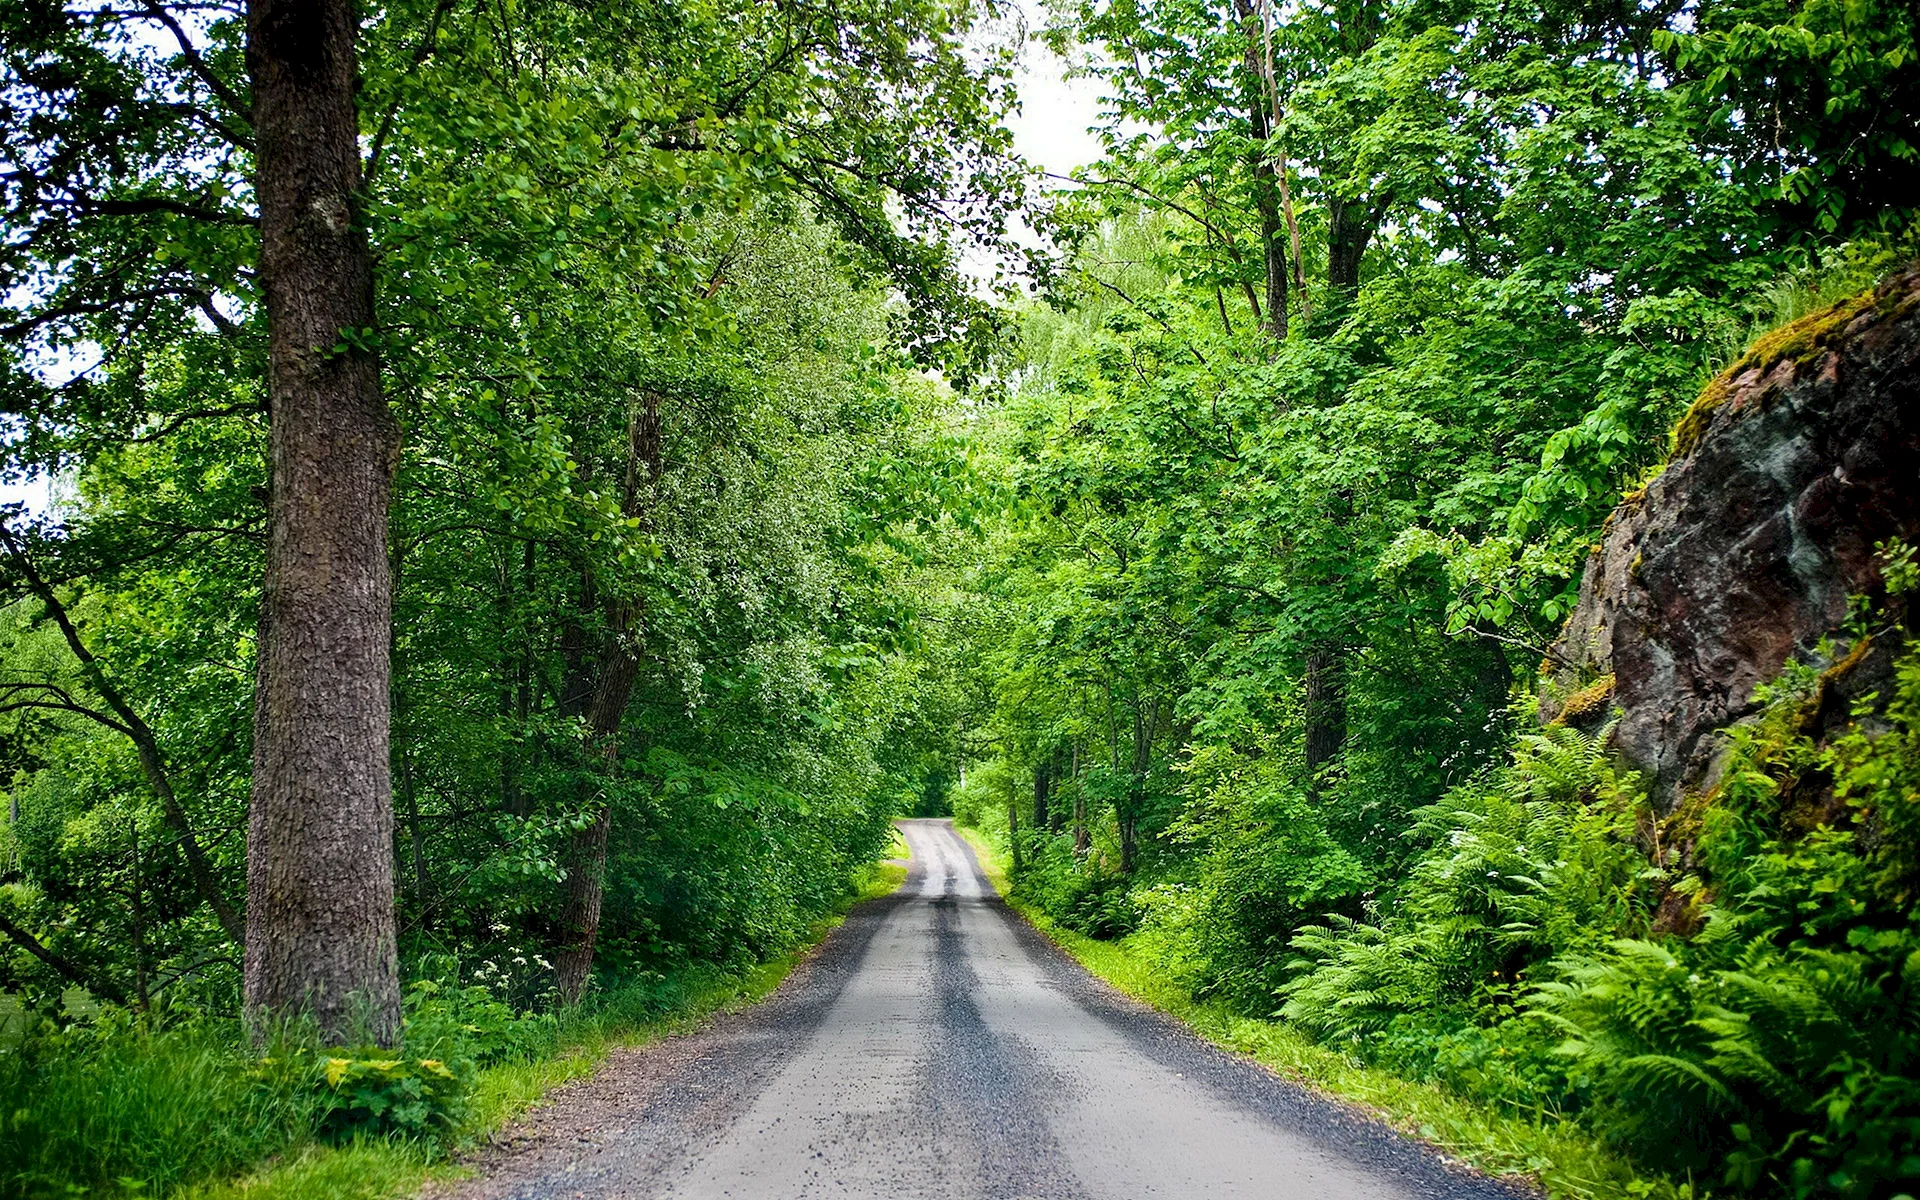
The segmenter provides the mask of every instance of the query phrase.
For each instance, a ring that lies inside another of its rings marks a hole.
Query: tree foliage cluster
[[[1102,2],[1056,5],[1048,33],[1109,95],[1104,156],[1053,199],[1071,254],[1002,367],[1011,396],[976,422],[983,467],[1010,498],[957,602],[969,608],[953,686],[970,724],[956,812],[1005,838],[1019,892],[1073,930],[1128,941],[1199,995],[1300,1024],[1363,1058],[1548,1120],[1579,1119],[1657,1169],[1719,1194],[1895,1196],[1915,1180],[1911,908],[1845,820],[1811,835],[1782,820],[1764,769],[1701,838],[1697,875],[1668,877],[1644,795],[1590,738],[1535,727],[1527,694],[1605,515],[1669,455],[1669,431],[1706,379],[1757,331],[1866,286],[1914,253],[1913,14],[1893,5],[1443,3]],[[1904,733],[1854,745],[1873,811],[1906,811]]]

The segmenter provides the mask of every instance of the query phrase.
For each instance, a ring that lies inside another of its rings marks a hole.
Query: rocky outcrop
[[[1685,795],[1710,790],[1717,780],[1726,727],[1754,712],[1754,691],[1794,657],[1809,658],[1848,621],[1850,598],[1882,588],[1875,544],[1895,537],[1920,546],[1920,271],[1919,264],[1876,289],[1771,333],[1708,386],[1676,430],[1673,461],[1643,492],[1628,497],[1610,518],[1585,570],[1580,599],[1544,667],[1540,718],[1582,724],[1618,717],[1613,744],[1626,762],[1645,773],[1656,806],[1671,812]],[[1889,652],[1860,650],[1831,674],[1836,710],[1844,715],[1848,698],[1875,689],[1886,678]]]

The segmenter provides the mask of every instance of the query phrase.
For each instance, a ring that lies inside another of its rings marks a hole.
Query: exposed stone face
[[[1685,794],[1714,785],[1727,726],[1754,713],[1753,691],[1845,624],[1851,596],[1881,589],[1875,542],[1895,537],[1920,545],[1920,265],[1874,290],[1770,334],[1708,388],[1676,432],[1676,458],[1649,487],[1617,508],[1586,568],[1578,604],[1549,657],[1539,715],[1550,721],[1597,679],[1613,676],[1612,703],[1564,716],[1579,723],[1616,714],[1615,748],[1631,765],[1645,773],[1656,805],[1670,812]],[[1886,674],[1887,653],[1875,653],[1854,664],[1840,687],[1850,695],[1872,690]]]

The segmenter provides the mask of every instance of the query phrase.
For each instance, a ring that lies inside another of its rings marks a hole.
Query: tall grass
[[[315,1101],[289,1077],[265,1070],[243,1049],[238,1027],[200,1026],[155,1032],[111,1015],[100,1024],[27,1041],[0,1057],[0,1197],[26,1197],[142,1191],[163,1194],[195,1179],[241,1170],[304,1139],[313,1125]]]

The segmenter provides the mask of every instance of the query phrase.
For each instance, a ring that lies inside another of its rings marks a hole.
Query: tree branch
[[[79,636],[65,607],[31,561],[19,540],[0,516],[0,543],[20,569],[30,588],[60,630],[96,692],[125,727],[126,735],[134,742],[144,776],[161,802],[166,818],[178,833],[196,889],[214,912],[223,929],[236,943],[244,943],[244,924],[219,887],[210,864],[171,785],[156,738],[149,727],[107,677],[101,665]]]
[[[380,168],[385,144],[400,106],[400,99],[396,96],[383,115],[379,126],[370,144],[368,157],[363,174],[363,187],[370,187]],[[439,0],[429,22],[428,27],[420,42],[415,48],[404,79],[416,72],[432,55],[437,45],[438,30],[447,12],[452,8],[454,0]]]
[[[251,121],[251,105],[214,73],[176,18],[158,0],[145,0],[144,6],[148,14],[171,32],[190,71],[205,84],[219,98],[244,120]]]
[[[71,712],[88,718],[121,734],[131,736],[131,730],[110,716],[75,701],[65,689],[50,683],[22,682],[0,685],[0,713],[33,709]],[[16,699],[20,694],[39,692],[51,698],[42,699],[30,698]]]
[[[198,409],[179,414],[157,429],[128,439],[135,444],[156,441],[167,437],[189,422],[195,420],[258,414],[265,412],[263,406],[257,403],[250,403],[209,409]]]
[[[49,949],[24,929],[14,923],[4,915],[0,913],[0,933],[4,933],[29,953],[71,983],[115,1003],[126,1004],[126,996],[121,990],[110,983],[89,978],[76,964]]]

